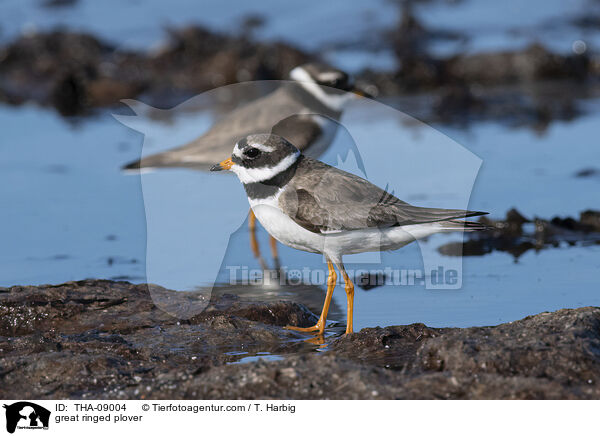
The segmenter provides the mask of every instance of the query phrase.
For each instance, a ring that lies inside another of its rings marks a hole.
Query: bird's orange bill
[[[364,89],[357,87],[355,87],[353,91],[354,93],[360,97],[370,98],[373,99],[375,98],[374,95],[373,95]]]
[[[229,170],[234,164],[231,158],[229,158],[217,164],[210,168],[210,171],[214,171]]]

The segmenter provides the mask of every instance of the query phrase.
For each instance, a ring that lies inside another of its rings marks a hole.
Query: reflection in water
[[[555,217],[550,220],[536,218],[532,220],[526,218],[515,209],[511,209],[504,220],[492,220],[483,216],[480,221],[489,226],[489,230],[477,235],[470,236],[466,242],[451,242],[440,246],[437,251],[448,256],[479,256],[496,251],[501,251],[509,253],[517,260],[525,253],[530,250],[540,251],[540,250],[565,246],[600,244],[600,211],[587,210],[581,213],[579,219]]]
[[[139,176],[123,175],[118,168],[139,156],[142,137],[106,115],[83,121],[74,127],[52,113],[28,105],[15,108],[0,107],[0,120],[7,138],[20,138],[4,143],[0,163],[0,201],[4,205],[0,238],[10,250],[0,250],[0,285],[56,283],[90,277],[134,277],[134,282],[145,282],[146,224]],[[496,324],[546,310],[600,304],[596,290],[599,246],[527,251],[515,266],[511,256],[500,252],[465,258],[463,289],[452,291],[427,291],[420,285],[396,285],[392,282],[368,292],[356,289],[355,328],[422,322],[434,326],[463,326]],[[498,218],[515,205],[526,217],[575,215],[594,206],[593,192],[597,192],[598,178],[572,176],[592,162],[600,161],[600,152],[594,142],[598,121],[597,110],[572,122],[554,124],[544,136],[491,123],[476,124],[468,131],[443,126],[443,130],[481,157],[484,163],[470,201]],[[214,213],[215,203],[223,207],[211,230],[187,244],[206,248],[223,247],[225,260],[218,259],[219,283],[228,283],[228,265],[261,269],[248,250],[248,234],[245,221],[248,204],[237,181],[232,177],[209,178],[209,174],[180,169],[170,169],[145,175],[172,197],[174,204],[163,211],[173,228],[198,231],[198,221],[187,213],[191,204],[199,210]],[[415,162],[397,146],[402,143],[422,145],[428,138],[419,127],[403,125],[403,137],[398,137],[398,123],[358,107],[351,107],[346,115],[351,124],[363,127],[377,136],[382,166],[371,166],[370,153],[362,153],[367,177],[383,187],[390,181],[384,176],[396,172],[398,183],[393,185],[398,196],[418,205],[437,204],[447,196],[446,190],[412,182],[410,168]],[[155,153],[192,140],[213,123],[210,115],[205,112],[175,114],[168,124],[147,119],[138,121],[155,130],[147,152]],[[351,262],[349,268],[371,271],[381,264],[396,268],[421,269],[419,248],[415,245],[396,252],[383,254],[379,264]],[[182,280],[173,289],[193,288],[198,282],[193,279],[204,265],[185,248],[181,253],[182,268],[165,272]],[[281,247],[281,263],[291,269],[326,269],[321,257]],[[334,294],[332,320],[344,322],[345,294],[338,288]],[[321,158],[329,164],[348,163],[335,144]],[[425,242],[435,254],[439,245],[459,239],[441,236]],[[310,308],[317,313],[321,308],[324,290],[319,289]],[[267,234],[261,229],[257,235],[262,246],[268,246]],[[350,167],[341,168],[361,174],[350,153]],[[187,208],[178,208],[177,201],[183,199]],[[47,171],[57,165],[65,171]],[[260,287],[251,292],[263,295]],[[228,227],[235,229],[230,237]],[[108,262],[108,258],[124,260]]]
[[[321,310],[325,296],[325,288],[309,284],[289,285],[284,285],[274,284],[269,286],[251,285],[229,285],[215,286],[212,290],[212,295],[215,300],[226,294],[232,294],[241,297],[246,301],[260,303],[266,303],[275,302],[283,300],[301,304],[305,306],[318,316]],[[325,332],[329,334],[343,332],[345,320],[345,312],[335,301],[331,304],[328,318],[330,327]]]

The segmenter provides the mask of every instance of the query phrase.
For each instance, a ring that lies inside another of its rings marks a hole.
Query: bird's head
[[[296,162],[301,153],[297,148],[285,139],[277,135],[269,134],[257,134],[247,136],[235,144],[231,157],[213,166],[210,171],[232,170],[237,176],[243,184],[263,182],[271,179],[286,170]]]
[[[372,97],[366,91],[356,86],[355,82],[351,76],[343,71],[322,63],[313,62],[298,66],[291,70],[290,75],[290,79],[298,82],[311,94],[327,106],[338,111],[343,109],[344,104],[353,97],[358,96]]]

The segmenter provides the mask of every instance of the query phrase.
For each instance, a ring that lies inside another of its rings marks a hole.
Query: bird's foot
[[[311,333],[315,332],[321,335],[324,333],[324,329],[325,325],[319,321],[316,325],[309,327],[301,327],[291,326],[289,325],[285,326],[285,329],[301,332],[311,332]]]

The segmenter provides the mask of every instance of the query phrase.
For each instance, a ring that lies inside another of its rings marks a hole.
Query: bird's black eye
[[[256,148],[250,148],[244,151],[244,155],[250,158],[256,158],[259,154],[260,156],[260,150]]]

